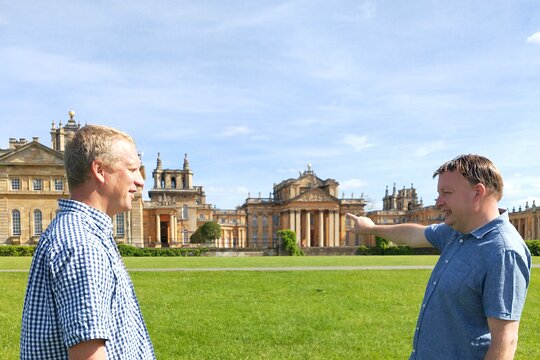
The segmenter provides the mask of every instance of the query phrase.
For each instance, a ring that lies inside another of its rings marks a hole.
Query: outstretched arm
[[[348,213],[346,215],[355,225],[352,229],[353,232],[365,235],[373,235],[381,237],[391,241],[399,245],[407,245],[411,247],[430,247],[432,246],[427,240],[424,233],[426,226],[411,223],[390,225],[377,225],[369,218],[355,215]]]

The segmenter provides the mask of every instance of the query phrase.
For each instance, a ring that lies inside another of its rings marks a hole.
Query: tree
[[[204,237],[203,237],[199,227],[190,237],[190,243],[199,244],[204,243],[205,241]]]
[[[202,243],[211,242],[221,237],[222,232],[221,227],[217,222],[213,221],[208,221],[210,222],[206,222],[202,225],[191,235],[190,240],[191,243],[196,243],[200,244]]]

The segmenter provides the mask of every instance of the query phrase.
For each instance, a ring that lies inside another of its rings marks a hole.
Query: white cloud
[[[425,157],[436,152],[438,152],[446,149],[449,147],[445,140],[439,140],[438,141],[434,141],[423,146],[418,147],[414,152],[414,156],[419,157]]]
[[[241,186],[223,187],[208,186],[206,189],[207,192],[217,194],[247,194],[247,193],[249,189],[245,186]]]
[[[244,126],[230,126],[225,128],[222,134],[222,136],[227,137],[239,135],[244,135],[249,134],[254,132],[254,130],[248,127]]]
[[[532,43],[540,43],[540,31],[533,34],[527,38],[527,42]]]
[[[117,81],[121,79],[118,72],[113,68],[106,64],[94,63],[76,58],[70,55],[48,53],[33,49],[18,47],[3,48],[3,73],[17,79],[41,84],[46,83],[57,83],[67,85],[73,85],[73,83],[97,83],[106,79],[109,81]]]
[[[365,182],[359,179],[356,179],[352,178],[354,179],[350,179],[343,181],[340,182],[340,189],[342,190],[346,190],[357,189],[366,185]]]
[[[365,136],[350,135],[346,135],[343,140],[343,143],[352,147],[357,151],[361,151],[374,146],[376,145],[372,143],[369,143],[367,137]]]

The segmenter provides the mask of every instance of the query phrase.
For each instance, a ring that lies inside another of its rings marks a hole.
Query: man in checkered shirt
[[[32,262],[23,311],[20,347],[22,359],[155,359],[154,350],[139,307],[131,280],[125,268],[113,238],[111,216],[131,210],[131,203],[138,188],[143,186],[144,181],[140,171],[141,165],[133,139],[125,133],[108,127],[88,125],[78,130],[65,149],[65,165],[70,191],[70,200],[59,200],[60,211],[41,237]]]

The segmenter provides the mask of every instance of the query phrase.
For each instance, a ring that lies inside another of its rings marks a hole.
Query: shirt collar
[[[499,209],[499,211],[500,215],[491,221],[477,229],[473,230],[470,234],[471,235],[478,239],[480,239],[488,233],[501,225],[505,222],[509,221],[509,216],[507,211],[503,209]]]
[[[91,218],[101,230],[107,234],[112,234],[113,227],[111,218],[106,214],[99,210],[89,206],[81,202],[75,200],[67,199],[59,199],[59,206],[62,211],[77,211],[82,213]]]

